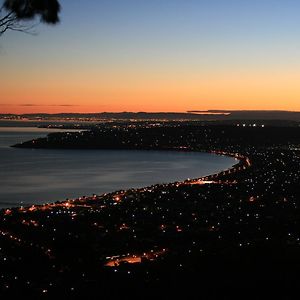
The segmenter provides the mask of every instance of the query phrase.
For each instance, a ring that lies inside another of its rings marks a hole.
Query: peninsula
[[[23,295],[38,297],[74,297],[100,295],[107,299],[125,296],[137,296],[141,293],[154,297],[158,295],[168,297],[173,293],[193,296],[198,290],[205,299],[223,296],[229,297],[246,292],[248,296],[261,291],[261,296],[272,291],[284,297],[287,285],[292,289],[298,285],[300,238],[299,232],[300,220],[300,145],[300,128],[240,124],[224,126],[208,126],[192,122],[174,122],[167,124],[149,123],[137,126],[130,123],[98,126],[88,131],[51,133],[46,137],[22,143],[14,146],[27,148],[100,149],[129,149],[191,151],[204,151],[233,156],[237,159],[236,165],[217,174],[173,183],[118,191],[108,194],[96,195],[41,205],[8,209],[1,211],[0,220],[1,259],[0,284],[1,293],[7,297],[21,291]]]

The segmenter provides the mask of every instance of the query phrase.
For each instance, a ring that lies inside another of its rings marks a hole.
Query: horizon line
[[[40,112],[18,113],[12,113],[14,112],[2,113],[0,111],[0,115],[32,115],[45,114],[49,115],[68,114],[123,114],[127,113],[136,114],[195,114],[228,115],[231,113],[240,112],[260,112],[269,113],[273,112],[292,113],[300,113],[300,111],[294,110],[283,110],[277,109],[279,110],[257,109],[239,109],[241,110],[235,109],[210,109],[208,110],[189,110],[180,112],[176,111],[115,111],[87,112],[59,112],[55,113],[45,112]]]

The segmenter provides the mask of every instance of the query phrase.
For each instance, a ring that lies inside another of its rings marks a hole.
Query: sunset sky
[[[0,68],[1,72],[0,113],[58,112],[177,111],[217,109],[265,109],[300,110],[300,0],[118,0],[61,0],[61,23],[57,26],[40,25],[35,29],[39,34],[33,36],[20,33],[8,32],[0,38]]]

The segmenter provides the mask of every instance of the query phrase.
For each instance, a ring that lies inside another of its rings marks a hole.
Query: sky
[[[300,0],[118,0],[61,0],[62,11],[60,24],[56,26],[39,25],[35,28],[36,36],[15,32],[8,32],[0,38],[0,113],[69,112],[171,111],[180,112],[191,110],[223,109],[230,110],[300,110]]]

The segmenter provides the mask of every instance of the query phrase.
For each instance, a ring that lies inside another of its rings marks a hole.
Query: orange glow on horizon
[[[70,76],[66,73],[55,76],[39,79],[36,74],[20,74],[14,81],[4,78],[4,87],[1,92],[0,99],[0,113],[60,113],[64,112],[70,113],[120,112],[125,111],[140,112],[185,112],[191,110],[279,110],[300,111],[300,105],[299,72],[238,72],[234,73],[222,72],[215,72],[203,74],[161,74],[130,72],[121,74],[113,73],[104,75],[98,73],[75,75]]]
[[[139,112],[184,112],[194,110],[273,110],[300,111],[300,87],[299,22],[298,13],[300,5],[296,0],[288,6],[285,0],[273,6],[255,1],[247,1],[246,5],[237,0],[233,6],[224,1],[189,1],[139,1],[139,5],[133,5],[132,1],[120,1],[124,7],[116,9],[115,1],[89,1],[88,11],[85,2],[64,1],[60,25],[54,27],[46,26],[38,26],[39,35],[33,36],[20,35],[16,33],[5,34],[0,46],[1,85],[0,102],[0,113],[71,113],[120,112],[124,111]]]

